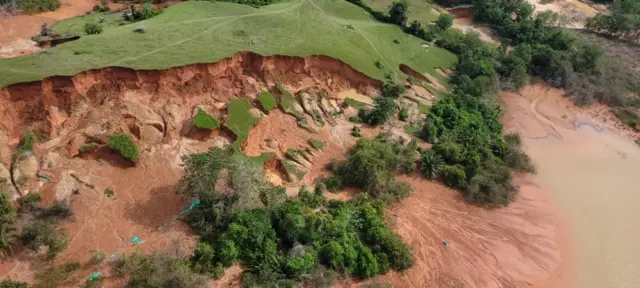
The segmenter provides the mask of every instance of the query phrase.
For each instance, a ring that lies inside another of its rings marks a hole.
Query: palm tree
[[[435,151],[431,150],[426,150],[421,153],[421,157],[420,170],[427,178],[432,180],[437,178],[440,168],[444,163],[441,157]]]

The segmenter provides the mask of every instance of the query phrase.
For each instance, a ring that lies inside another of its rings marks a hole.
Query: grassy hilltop
[[[214,62],[232,55],[240,51],[251,51],[264,55],[289,55],[294,56],[327,55],[342,60],[370,77],[383,79],[386,73],[397,79],[404,78],[398,69],[399,63],[407,64],[419,72],[435,74],[434,67],[450,67],[457,59],[453,54],[443,49],[424,44],[422,40],[406,34],[397,26],[378,22],[362,9],[345,1],[333,0],[295,0],[256,8],[232,3],[192,1],[177,4],[168,8],[160,15],[144,21],[119,26],[120,13],[82,16],[62,21],[54,26],[54,31],[61,33],[72,32],[82,34],[82,28],[85,23],[103,18],[104,33],[96,35],[85,35],[79,40],[63,44],[44,52],[27,56],[0,60],[0,87],[20,82],[39,80],[52,75],[72,75],[85,70],[111,66],[120,66],[138,69],[164,69],[188,64]],[[144,27],[145,33],[134,33],[133,29]],[[381,68],[376,66],[376,60],[382,64]]]

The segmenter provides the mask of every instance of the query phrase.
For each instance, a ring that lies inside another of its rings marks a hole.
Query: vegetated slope
[[[311,0],[301,0],[266,6],[258,9],[238,4],[202,2],[196,1],[177,4],[168,8],[163,14],[151,19],[128,25],[105,28],[103,34],[86,36],[76,41],[58,46],[44,53],[0,61],[0,85],[5,86],[13,83],[37,80],[54,75],[72,75],[86,70],[110,66],[121,66],[139,69],[161,69],[188,64],[214,62],[242,51],[251,51],[264,55],[278,54],[295,56],[326,55],[340,59],[372,78],[383,79],[387,72],[392,78],[399,79],[403,77],[398,69],[399,63],[407,64],[421,73],[428,72],[435,74],[435,67],[447,67],[455,62],[455,56],[443,49],[421,46],[422,40],[405,34],[396,26],[376,22],[367,12],[345,1]],[[143,27],[146,33],[133,33],[132,29]],[[59,24],[56,32],[66,32],[63,24]],[[375,67],[376,60],[380,61],[382,68]]]

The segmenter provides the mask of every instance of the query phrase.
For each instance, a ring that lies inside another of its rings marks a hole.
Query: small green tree
[[[396,2],[393,2],[393,3],[390,8],[388,13],[389,15],[389,22],[395,24],[399,25],[404,26],[407,20],[407,15],[406,17],[407,9],[407,5],[406,1],[400,1]]]
[[[102,26],[100,23],[92,22],[86,22],[84,26],[84,32],[88,35],[100,34],[103,31]]]
[[[467,185],[466,174],[462,166],[458,165],[445,165],[440,168],[439,172],[439,176],[442,182],[446,185],[452,188],[457,189],[464,189]]]
[[[441,157],[432,150],[426,150],[421,153],[420,170],[425,177],[432,180],[437,178],[440,169],[444,163]]]
[[[445,30],[449,28],[453,25],[453,16],[447,13],[441,13],[435,23],[437,27],[441,29],[441,30]]]
[[[122,156],[130,161],[137,162],[139,155],[138,149],[132,138],[127,134],[116,134],[118,135],[113,135],[109,137],[107,145],[109,148],[117,152]]]

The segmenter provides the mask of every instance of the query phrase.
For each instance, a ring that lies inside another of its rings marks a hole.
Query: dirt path
[[[506,108],[504,120],[507,130],[516,131],[522,135],[526,150],[538,166],[538,179],[550,189],[552,198],[567,216],[571,232],[580,287],[640,287],[640,276],[636,273],[640,267],[640,225],[634,220],[638,215],[637,204],[640,200],[640,196],[637,192],[638,181],[637,173],[640,169],[640,148],[626,137],[621,136],[616,128],[592,118],[594,108],[578,109],[563,94],[562,90],[549,88],[539,83],[522,89],[521,93],[502,93]],[[601,117],[607,114],[601,111]]]

